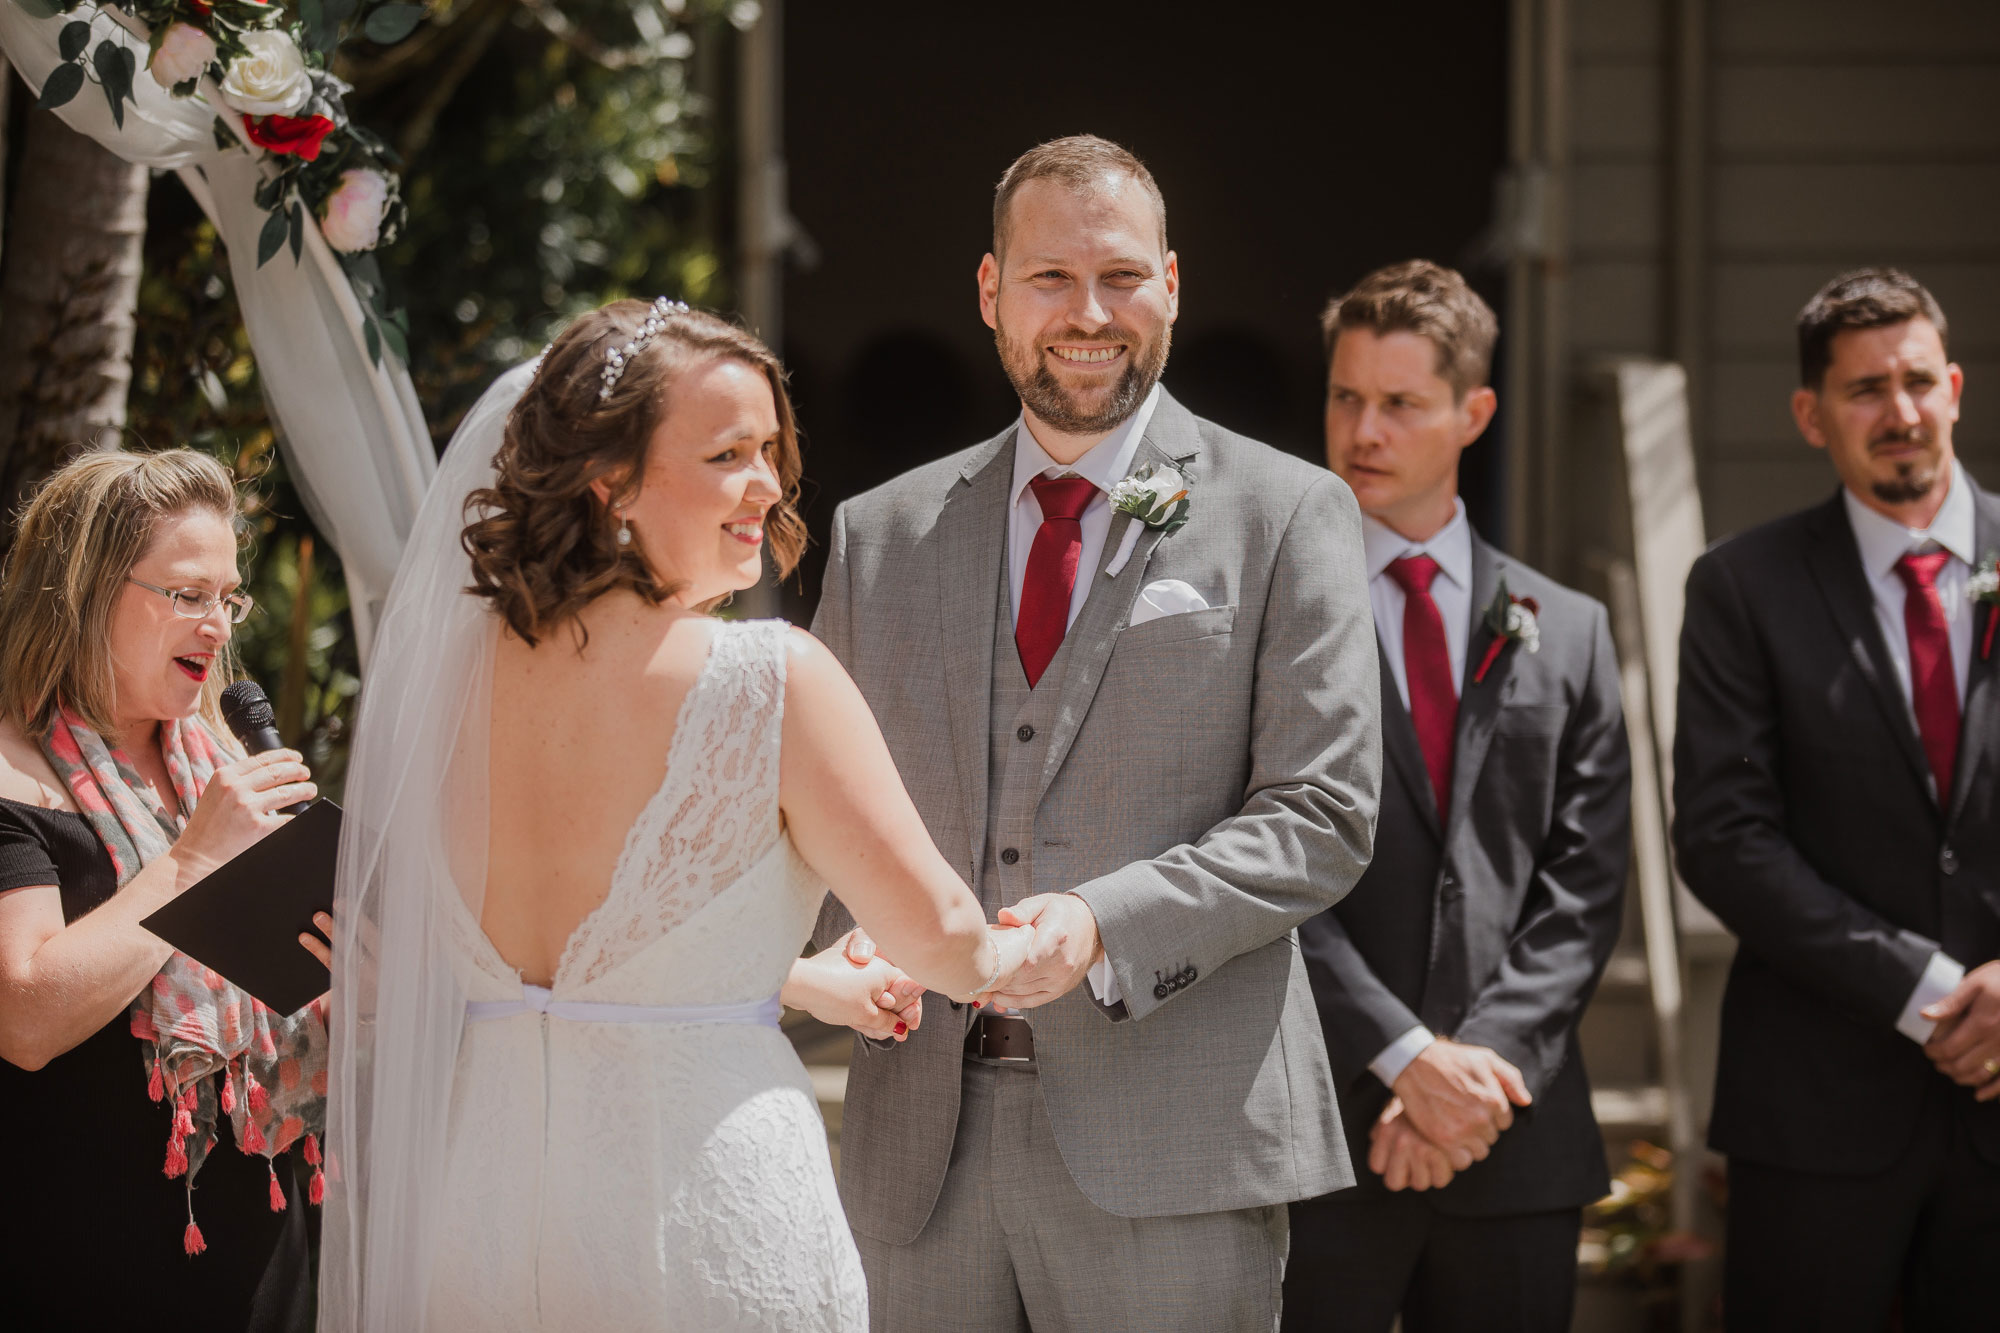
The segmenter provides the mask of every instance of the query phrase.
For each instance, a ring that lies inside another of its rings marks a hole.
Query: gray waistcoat
[[[1038,688],[1030,690],[1014,639],[1011,599],[1004,560],[995,625],[989,759],[988,814],[977,892],[989,916],[1033,894],[1034,829],[1048,737],[1058,706],[1063,676],[1070,653],[1067,638],[1043,674]]]

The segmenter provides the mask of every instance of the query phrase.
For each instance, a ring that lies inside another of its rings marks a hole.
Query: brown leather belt
[[[964,1051],[968,1058],[1014,1064],[1028,1064],[1034,1061],[1034,1041],[1031,1027],[1024,1017],[996,1014],[980,1014],[974,1020],[967,1034]]]

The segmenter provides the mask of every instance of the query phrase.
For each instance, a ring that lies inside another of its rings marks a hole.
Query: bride
[[[476,405],[447,451],[382,619],[352,764],[338,891],[322,1330],[865,1329],[868,1308],[859,1261],[841,1211],[808,1078],[776,1024],[780,1000],[885,1031],[918,985],[971,999],[1018,966],[1032,931],[995,929],[924,830],[863,699],[828,651],[781,621],[723,622],[708,610],[760,578],[762,547],[788,572],[805,541],[793,502],[801,469],[792,413],[775,357],[739,328],[674,303],[621,301],[578,319],[534,366],[510,371]],[[909,978],[884,996],[885,966],[796,959],[829,887]]]

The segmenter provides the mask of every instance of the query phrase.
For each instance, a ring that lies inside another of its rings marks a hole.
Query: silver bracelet
[[[968,1001],[976,1000],[980,995],[988,993],[998,984],[1004,964],[997,945],[995,945],[996,959],[995,968],[983,986],[968,994]]]

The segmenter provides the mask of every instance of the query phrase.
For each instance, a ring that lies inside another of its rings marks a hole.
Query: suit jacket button
[[[1019,742],[1025,743],[1031,741],[1036,734],[1034,726],[1024,724],[1017,729],[1016,735]]]
[[[1020,854],[1017,849],[1011,847],[1001,850],[999,858],[1003,864],[1010,866],[1017,864],[1020,859]]]
[[[1948,843],[1941,850],[1939,856],[1939,868],[1944,875],[1954,875],[1958,867],[1959,861],[1955,851]]]
[[[962,1009],[962,1003],[954,999],[949,1001],[950,1008],[954,1011],[958,1011]]]
[[[1185,975],[1186,983],[1190,984],[1197,979],[1198,973],[1196,968],[1191,964],[1186,970]]]
[[[1171,987],[1164,982],[1157,985],[1154,989],[1154,994],[1156,999],[1163,1000],[1167,998],[1171,992]]]

